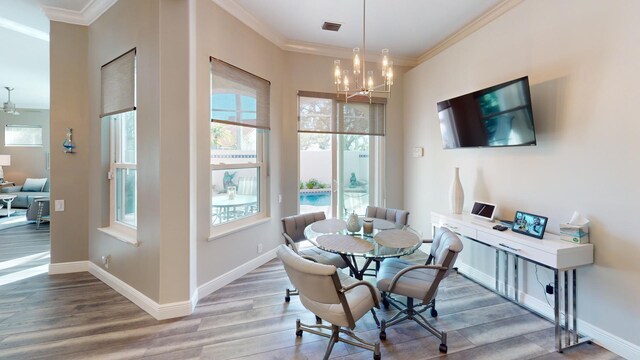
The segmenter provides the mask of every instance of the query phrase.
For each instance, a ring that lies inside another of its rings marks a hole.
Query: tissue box
[[[566,224],[560,224],[560,234],[561,240],[567,241],[580,244],[589,243],[589,225],[574,225],[564,223]]]

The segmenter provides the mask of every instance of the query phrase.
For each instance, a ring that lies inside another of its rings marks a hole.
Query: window
[[[5,146],[43,146],[42,137],[42,127],[38,125],[5,125]]]
[[[127,236],[134,237],[137,224],[137,131],[135,98],[136,89],[136,50],[133,49],[105,65],[101,68],[102,102],[101,118],[108,120],[110,129],[109,164],[108,178],[110,179],[110,226],[109,233],[122,233]],[[123,240],[121,236],[115,236]]]
[[[239,226],[267,216],[266,205],[267,173],[267,151],[269,128],[269,82],[219,60],[211,58],[211,110],[210,133],[211,210],[211,224],[213,228],[223,230],[231,223]]]
[[[336,100],[334,94],[309,93],[300,91],[298,100],[299,108],[299,213],[306,213],[324,211],[327,217],[339,217],[344,218],[353,213],[364,215],[366,207],[371,204],[383,204],[383,152],[385,128],[385,100],[376,98],[351,98],[348,103]]]

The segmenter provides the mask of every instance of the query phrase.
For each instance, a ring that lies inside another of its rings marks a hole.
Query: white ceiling
[[[118,0],[0,0],[0,42],[2,49],[0,60],[0,104],[7,99],[5,86],[15,87],[12,100],[18,108],[49,109],[49,18],[70,23],[88,25]],[[366,48],[368,54],[378,54],[384,48],[388,48],[396,64],[415,65],[435,50],[444,47],[456,37],[465,36],[523,0],[367,0],[366,17]],[[358,0],[211,0],[280,47],[285,50],[332,56],[349,56],[352,47],[362,47],[362,33],[363,1]],[[342,27],[338,33],[321,30],[324,21],[341,23]]]
[[[216,3],[281,47],[290,50],[298,50],[333,55],[340,50],[350,52],[353,47],[362,47],[363,0],[271,0],[267,1],[245,0],[212,0]],[[406,64],[416,65],[419,58],[428,51],[498,7],[515,1],[495,0],[366,0],[366,51],[377,54],[384,48],[389,48],[392,58]],[[324,21],[334,22],[343,24],[339,32],[323,31],[321,27]]]

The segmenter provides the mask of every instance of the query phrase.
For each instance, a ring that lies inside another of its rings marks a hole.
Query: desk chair
[[[379,341],[372,344],[365,341],[353,333],[357,321],[370,311],[374,315],[374,320],[378,323],[373,307],[379,307],[379,293],[372,285],[364,281],[358,281],[350,277],[341,277],[335,266],[321,264],[305,259],[285,245],[280,245],[277,250],[277,255],[283,263],[286,272],[290,280],[298,290],[301,302],[306,309],[330,323],[330,327],[323,324],[308,325],[296,320],[296,336],[302,336],[304,331],[329,338],[329,343],[324,356],[325,360],[329,358],[333,347],[339,341],[374,352],[374,359],[381,359]],[[323,329],[332,331],[330,335],[321,331]],[[340,337],[340,333],[348,336],[352,339]]]
[[[432,309],[431,316],[437,316],[435,309],[435,298],[440,282],[449,274],[455,263],[458,253],[463,250],[463,245],[457,235],[445,227],[437,228],[432,244],[428,262],[432,261],[432,264],[416,265],[402,259],[390,259],[382,263],[381,268],[377,276],[377,288],[382,291],[382,301],[387,310],[390,304],[400,311],[388,320],[381,320],[380,331],[380,339],[386,339],[386,328],[405,320],[413,320],[441,340],[439,350],[443,353],[447,353],[446,332],[439,331],[428,322],[421,314],[428,309]],[[407,297],[406,305],[389,294],[396,294]],[[420,304],[414,306],[414,299],[422,300]]]
[[[317,221],[325,220],[326,216],[324,212],[314,212],[316,213],[301,214],[282,218],[283,234],[286,245],[290,246],[293,251],[302,256],[310,259],[321,264],[332,265],[339,268],[346,268],[348,265],[340,255],[321,250],[314,246],[309,248],[302,249],[298,249],[298,243],[302,241],[308,240],[304,234],[304,229],[309,225]],[[291,295],[297,295],[297,290],[286,289],[285,301],[289,303]]]

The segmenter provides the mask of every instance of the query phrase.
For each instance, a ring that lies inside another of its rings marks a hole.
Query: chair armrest
[[[422,269],[448,270],[448,268],[440,265],[415,265],[403,269],[394,276],[389,286],[389,292],[392,292],[395,287],[396,284],[403,275],[411,271]]]
[[[313,262],[315,263],[319,262],[317,260],[309,256],[304,255],[300,255],[301,257],[305,259]]]
[[[293,251],[297,254],[298,254],[298,250],[296,245],[294,241],[292,240],[288,234],[284,233],[282,235],[284,236],[286,244],[290,247],[291,247]]]
[[[422,242],[424,244],[429,244],[433,243],[433,239],[423,239]]]
[[[20,192],[22,188],[22,186],[7,186],[9,187],[4,187],[0,189],[0,192],[5,193]]]
[[[369,283],[365,281],[359,281],[357,282],[342,288],[340,291],[343,293],[348,291],[358,286],[366,286],[369,290],[373,299],[375,308],[379,308],[380,307],[378,297],[376,292],[377,290]]]

